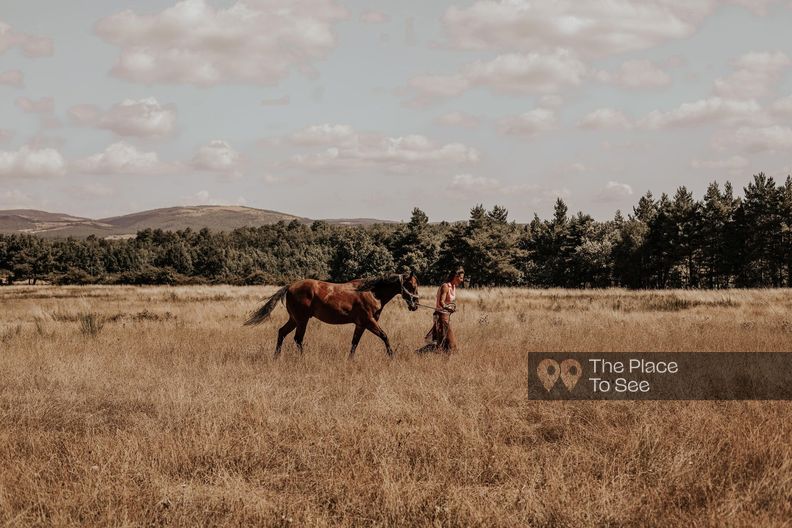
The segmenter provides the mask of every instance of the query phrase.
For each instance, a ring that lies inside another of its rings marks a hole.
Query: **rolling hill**
[[[199,230],[205,227],[218,231],[228,231],[239,227],[269,225],[282,220],[288,222],[294,220],[305,223],[311,223],[312,219],[275,211],[239,206],[214,206],[206,205],[163,208],[133,213],[125,215],[99,219],[84,218],[65,214],[26,209],[0,211],[0,233],[29,233],[49,238],[74,237],[86,237],[92,234],[101,237],[124,237],[134,235],[137,231],[148,228],[174,231],[189,228]],[[389,221],[363,218],[359,219],[327,219],[328,223],[351,225],[369,225],[375,223],[389,223]]]

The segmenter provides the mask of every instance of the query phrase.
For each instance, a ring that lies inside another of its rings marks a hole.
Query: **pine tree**
[[[782,192],[777,188],[774,180],[763,173],[754,176],[754,180],[745,188],[737,232],[743,242],[743,250],[740,260],[741,268],[739,277],[741,285],[750,286],[780,286],[782,282],[783,253],[782,234]]]
[[[786,277],[785,284],[788,287],[792,286],[792,176],[787,176],[785,183],[781,191],[781,218],[782,216],[781,228],[782,260],[784,264]]]
[[[670,221],[677,226],[672,236],[674,266],[679,266],[680,274],[675,284],[687,287],[699,287],[699,276],[698,271],[701,256],[699,231],[701,223],[700,207],[686,187],[682,186],[676,191],[670,210]]]
[[[700,241],[702,256],[702,263],[706,277],[705,285],[710,288],[720,288],[729,286],[731,276],[731,268],[730,245],[733,228],[735,211],[739,202],[734,199],[731,184],[727,182],[722,193],[716,181],[709,185],[705,194],[701,214]]]

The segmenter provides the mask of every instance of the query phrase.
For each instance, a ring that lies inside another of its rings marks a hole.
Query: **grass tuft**
[[[80,330],[83,335],[90,337],[96,337],[104,327],[104,319],[101,315],[91,312],[89,313],[82,313],[78,314],[78,319],[80,326]]]

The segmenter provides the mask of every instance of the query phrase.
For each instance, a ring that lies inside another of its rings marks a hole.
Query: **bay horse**
[[[400,294],[407,304],[410,312],[418,309],[418,282],[413,272],[401,274],[390,274],[364,279],[357,279],[344,283],[333,283],[310,279],[295,282],[281,288],[260,308],[250,316],[245,325],[257,325],[266,320],[279,302],[284,302],[290,318],[279,330],[274,357],[279,357],[283,341],[287,335],[296,329],[294,340],[300,352],[303,352],[303,339],[309,319],[315,317],[324,323],[333,324],[355,324],[349,359],[353,358],[358,344],[364,331],[368,330],[384,341],[388,357],[392,357],[393,353],[387,336],[378,323],[382,310],[391,299]]]

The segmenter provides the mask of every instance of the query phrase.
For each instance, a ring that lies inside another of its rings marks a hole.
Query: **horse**
[[[344,283],[333,283],[310,279],[295,282],[281,288],[260,308],[249,316],[244,324],[248,326],[260,324],[266,320],[279,302],[284,302],[290,318],[279,330],[274,357],[278,358],[285,337],[296,329],[294,340],[301,354],[303,350],[303,341],[308,321],[312,316],[327,324],[356,324],[348,359],[354,358],[356,349],[363,333],[367,330],[380,338],[384,343],[388,357],[393,357],[393,352],[387,336],[378,323],[382,310],[391,299],[400,294],[407,304],[410,311],[416,311],[419,305],[418,282],[413,272],[400,274],[394,273],[366,279],[357,279]]]

